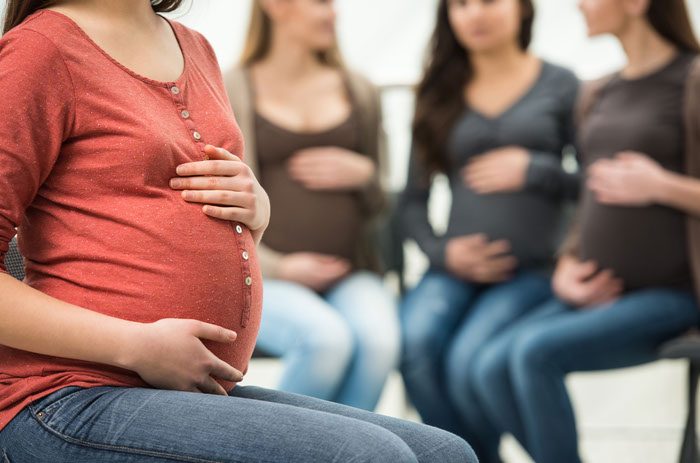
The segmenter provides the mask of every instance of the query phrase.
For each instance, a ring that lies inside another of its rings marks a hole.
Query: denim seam
[[[73,393],[78,392],[77,390],[55,401],[49,403],[42,407],[38,407],[36,402],[30,405],[29,408],[34,410],[36,409],[40,409],[46,413],[52,413],[58,406],[62,404],[69,399],[73,397]],[[37,400],[38,403],[44,398]],[[72,386],[67,386],[70,387]]]
[[[37,418],[33,410],[31,414],[34,420],[38,422],[42,427],[50,433],[65,441],[76,445],[112,451],[165,458],[168,458],[177,461],[181,461],[193,463],[223,463],[222,461],[205,459],[167,453],[153,450],[141,449],[131,447],[97,443],[86,441],[66,435],[52,428],[41,420]],[[266,462],[261,460],[261,463],[273,463],[271,462]],[[246,463],[242,461],[237,461],[237,463]]]

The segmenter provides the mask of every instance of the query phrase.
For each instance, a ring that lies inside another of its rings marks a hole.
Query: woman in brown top
[[[700,182],[697,170],[700,106],[696,100],[700,87],[700,47],[691,26],[684,0],[581,0],[581,6],[587,21],[590,35],[612,34],[621,42],[629,62],[623,70],[588,86],[579,105],[578,144],[586,175],[576,233],[571,235],[560,259],[552,282],[556,297],[490,343],[479,358],[478,393],[492,419],[521,442],[538,463],[579,462],[575,419],[564,380],[570,372],[602,370],[632,366],[655,360],[658,345],[698,324],[697,279],[699,266],[697,222],[700,215]]]
[[[334,2],[267,0],[253,3],[253,16],[241,66],[227,74],[226,80],[231,102],[246,140],[246,159],[269,195],[273,212],[269,228],[258,250],[265,279],[263,319],[257,345],[266,352],[284,357],[285,370],[278,388],[371,410],[376,406],[387,377],[397,364],[399,348],[395,303],[376,272],[377,262],[366,237],[372,220],[382,208],[382,195],[379,183],[379,155],[382,143],[379,97],[375,87],[343,66],[336,43]]]

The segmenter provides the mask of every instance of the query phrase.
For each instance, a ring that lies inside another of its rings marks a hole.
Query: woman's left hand
[[[268,196],[257,180],[249,167],[238,157],[222,148],[206,145],[205,153],[209,156],[209,160],[181,164],[176,168],[179,176],[170,180],[171,189],[182,190],[181,195],[185,201],[205,204],[202,209],[206,215],[223,220],[239,222],[245,225],[251,230],[258,241],[269,222],[270,214],[270,205]]]
[[[464,183],[480,195],[522,191],[525,187],[528,167],[531,159],[529,151],[523,148],[515,146],[511,146],[493,150],[472,158],[467,165],[461,171]]]
[[[656,203],[658,195],[667,172],[661,165],[646,155],[635,152],[621,152],[612,159],[602,159],[594,163],[589,167],[587,185],[593,192],[600,203],[610,205],[643,207]]]
[[[369,157],[338,147],[318,147],[297,151],[288,162],[288,170],[291,177],[309,190],[329,190],[333,191],[362,189],[370,182],[375,174],[376,168],[375,164]]]

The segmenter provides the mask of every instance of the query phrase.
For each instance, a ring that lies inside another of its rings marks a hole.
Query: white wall
[[[432,30],[437,0],[337,0],[339,15],[339,34],[343,51],[350,65],[367,74],[378,83],[413,81],[419,77],[426,44]],[[577,0],[536,0],[537,8],[534,49],[541,56],[572,68],[583,78],[595,77],[621,65],[624,56],[611,38],[587,39],[582,18],[577,9]],[[224,68],[235,62],[240,51],[247,26],[250,0],[192,0],[189,12],[179,15],[182,22],[204,33],[213,45]],[[688,0],[698,31],[700,34],[700,0]]]

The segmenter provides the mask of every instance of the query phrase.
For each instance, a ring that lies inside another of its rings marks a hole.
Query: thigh
[[[378,275],[368,272],[357,272],[346,278],[328,292],[325,296],[326,301],[338,311],[349,324],[356,337],[375,341],[380,340],[397,342],[399,337],[398,318],[396,302],[394,297]]]
[[[612,303],[593,308],[579,309],[569,308],[552,317],[533,322],[520,334],[515,342],[514,349],[532,357],[554,362],[565,372],[602,370],[632,366],[655,360],[657,356],[656,351],[660,343],[684,332],[698,323],[699,316],[697,304],[693,295],[687,292],[664,289],[647,289],[629,293]]]
[[[308,339],[309,334],[332,331],[345,331],[345,323],[340,315],[319,295],[310,289],[296,283],[281,280],[265,279],[264,286],[262,320],[257,342],[260,347],[271,355],[282,356],[304,339]]]
[[[429,347],[436,343],[444,345],[452,334],[479,290],[478,286],[469,283],[458,279],[444,272],[436,271],[429,271],[414,289],[406,295],[401,305],[400,315],[402,328],[407,349],[413,344]]]
[[[1,441],[12,463],[51,461],[56,463],[135,462],[160,463],[176,461],[197,462],[293,462],[305,463],[313,461],[391,461],[404,458],[411,462],[414,454],[399,437],[376,424],[318,410],[307,409],[280,402],[253,400],[243,395],[221,396],[207,394],[139,388],[98,387],[86,389],[73,387],[64,389],[34,403],[9,424],[9,429],[3,431]]]
[[[476,298],[460,326],[453,340],[450,356],[459,358],[470,357],[488,341],[521,319],[552,297],[550,278],[532,273],[521,273],[512,280],[501,284],[491,286],[485,290]]]
[[[230,394],[261,401],[288,405],[344,417],[373,424],[391,432],[403,440],[411,449],[419,461],[464,462],[462,463],[476,462],[471,449],[464,440],[453,434],[433,427],[410,421],[390,417],[334,403],[299,395],[251,386],[235,388]],[[445,456],[449,455],[453,459],[440,459],[441,451]]]

